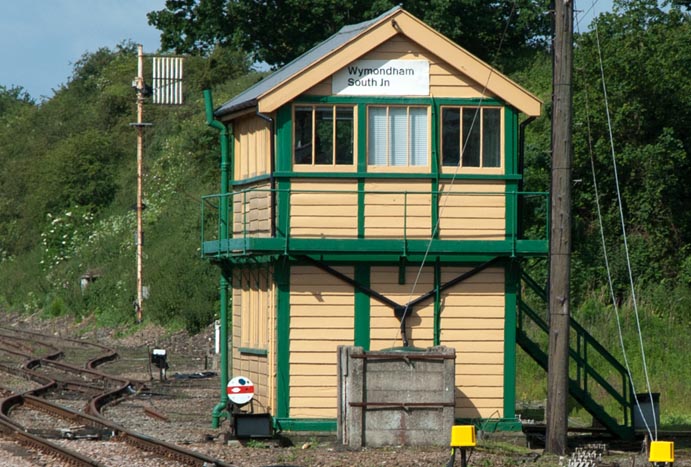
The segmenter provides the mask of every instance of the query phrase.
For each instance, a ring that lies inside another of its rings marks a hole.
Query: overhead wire
[[[463,159],[463,154],[471,135],[481,109],[480,103],[478,104],[473,115],[473,118],[466,139],[461,146],[458,165],[456,166],[446,194],[441,196],[444,200],[439,210],[438,216],[421,262],[400,319],[403,324],[409,312],[409,304],[414,294],[430,252],[433,240],[438,232],[441,220],[441,215],[444,211],[451,195],[451,190],[454,184]],[[513,0],[512,5],[496,50],[495,57],[500,53],[510,25],[516,9],[516,0]],[[485,99],[490,80],[495,71],[491,67],[480,94],[480,100]],[[399,327],[398,336],[401,337],[401,330]]]
[[[607,276],[610,293],[615,313],[620,344],[636,405],[649,435],[653,440],[657,440],[658,430],[656,417],[644,348],[641,328],[628,244],[618,172],[612,127],[602,53],[598,30],[597,21],[593,21],[596,42],[608,129],[608,134],[610,146],[620,222],[624,245],[626,262],[633,307],[635,317],[644,373],[651,408],[654,430],[654,434],[650,428],[646,415],[643,411],[637,396],[634,382],[623,338],[619,309],[614,291],[613,281],[609,262],[602,218],[592,145],[591,131],[588,104],[588,96],[587,89],[585,94],[586,100],[588,140],[591,161],[591,165],[600,233]]]

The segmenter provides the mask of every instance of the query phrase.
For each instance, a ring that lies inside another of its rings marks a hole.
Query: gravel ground
[[[77,323],[66,317],[44,322],[35,316],[13,316],[7,321],[9,325],[57,336],[89,340],[117,348],[121,355],[120,359],[100,369],[132,379],[148,381],[150,390],[134,395],[122,403],[108,407],[105,416],[134,430],[196,450],[239,467],[293,466],[308,467],[424,467],[445,466],[450,458],[449,449],[437,447],[393,447],[352,451],[337,445],[332,437],[312,436],[274,441],[227,442],[228,426],[225,421],[219,429],[211,429],[211,411],[219,399],[220,383],[218,375],[200,379],[177,379],[175,373],[186,374],[210,370],[210,352],[213,341],[213,327],[193,337],[183,332],[170,333],[159,327],[148,325],[126,335],[121,331],[98,328],[87,320]],[[543,455],[542,450],[533,450],[488,438],[481,441],[479,447],[469,454],[468,466],[516,466],[520,465],[551,466],[561,465],[558,457]],[[17,445],[0,435],[0,466],[60,466],[58,462]],[[97,441],[90,441],[93,450],[101,450],[110,461],[107,465],[125,465],[129,467],[159,465],[177,466],[175,462],[163,463],[143,455],[141,460],[118,463],[118,449]],[[650,466],[645,456],[632,452],[612,452],[599,465],[629,467]],[[148,366],[148,351],[155,347],[167,348],[170,364],[167,381],[158,381],[158,372]],[[691,457],[685,449],[677,450],[676,466],[691,466]],[[460,454],[455,461],[460,466]]]

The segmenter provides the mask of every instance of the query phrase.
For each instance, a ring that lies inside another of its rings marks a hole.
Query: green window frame
[[[503,129],[502,108],[486,106],[442,106],[440,118],[441,161],[442,167],[481,168],[498,169],[502,167],[502,139]]]
[[[296,104],[293,108],[293,163],[297,166],[306,167],[353,166],[355,159],[355,105],[307,104]]]

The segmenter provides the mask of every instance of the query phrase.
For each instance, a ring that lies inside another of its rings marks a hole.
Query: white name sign
[[[429,62],[425,60],[360,60],[351,63],[334,74],[332,78],[332,93],[336,95],[397,96],[429,96]]]

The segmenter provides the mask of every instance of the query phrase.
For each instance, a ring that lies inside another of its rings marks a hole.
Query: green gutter
[[[225,125],[214,118],[213,112],[212,93],[207,89],[203,91],[205,106],[205,112],[207,125],[218,130],[219,134],[221,157],[221,193],[219,232],[219,239],[227,239],[229,231],[228,226],[228,207],[232,200],[228,198],[229,158],[228,129]],[[226,389],[228,381],[229,356],[228,351],[228,320],[227,311],[229,306],[228,281],[225,272],[222,272],[219,286],[220,290],[220,347],[221,357],[220,366],[221,370],[220,385],[220,402],[213,408],[212,417],[212,428],[219,428],[220,418],[228,418],[226,410],[228,401]],[[232,306],[232,296],[230,300]]]

